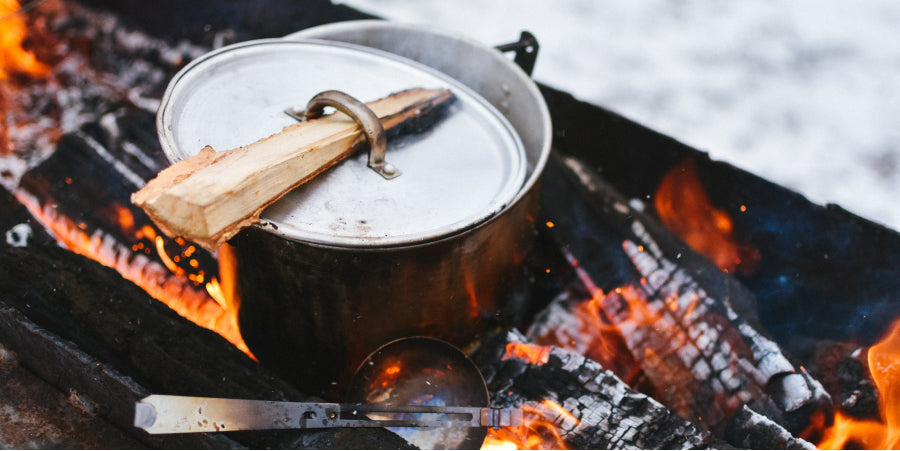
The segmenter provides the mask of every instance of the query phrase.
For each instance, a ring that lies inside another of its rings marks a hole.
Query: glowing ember
[[[49,73],[49,67],[37,60],[34,54],[21,47],[26,35],[26,26],[23,16],[19,14],[20,5],[17,0],[0,0],[0,80],[7,79],[11,73],[21,73],[33,77],[43,76]]]
[[[535,449],[568,449],[563,439],[560,430],[570,430],[580,422],[561,406],[549,399],[545,399],[538,405],[523,405],[524,426],[518,427],[508,427],[490,430],[481,449],[494,450]]]
[[[539,345],[556,346],[587,357],[599,363],[611,371],[627,384],[635,387],[642,373],[642,366],[634,357],[622,339],[621,330],[605,313],[603,304],[608,296],[595,285],[591,278],[572,255],[565,251],[566,256],[582,283],[592,296],[585,301],[573,306],[572,321],[561,327],[549,327],[545,334],[533,339]],[[632,287],[620,287],[610,294],[624,299],[646,315],[650,315],[643,306],[643,297],[637,289]],[[651,314],[650,319],[656,317]]]
[[[868,360],[872,378],[879,392],[880,411],[883,422],[856,420],[838,412],[835,418],[833,426],[826,430],[822,440],[817,446],[822,449],[842,449],[849,445],[862,447],[866,449],[900,449],[900,319],[895,323],[884,339],[869,349]]]
[[[152,227],[145,225],[135,232],[135,236],[152,240],[167,268],[143,255],[150,253],[150,249],[139,244],[128,246],[119,242],[114,238],[99,231],[90,235],[71,219],[60,214],[51,206],[41,206],[38,200],[19,190],[15,196],[66,248],[116,270],[126,279],[138,285],[154,298],[164,303],[180,315],[203,327],[217,332],[246,354],[253,357],[240,335],[237,324],[236,309],[222,308],[226,305],[221,288],[215,279],[207,283],[204,289],[196,289],[193,284],[184,277],[184,270],[177,266],[166,253],[158,235]],[[133,219],[130,215],[118,214],[123,227],[134,227]]]
[[[663,224],[682,239],[696,251],[710,259],[725,272],[733,272],[737,269],[743,273],[751,273],[760,259],[758,250],[740,242],[733,236],[733,221],[724,211],[713,207],[700,182],[695,164],[692,159],[687,159],[671,170],[662,180],[655,197],[655,208]],[[742,206],[741,210],[746,212],[746,206]]]
[[[510,358],[516,358],[533,365],[540,365],[548,363],[550,352],[552,348],[548,346],[536,346],[524,343],[516,342],[512,342],[507,345],[505,354],[501,360],[506,360]]]

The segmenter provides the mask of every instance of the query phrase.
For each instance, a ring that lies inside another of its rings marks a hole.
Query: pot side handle
[[[496,46],[495,48],[501,52],[506,52],[515,51],[514,62],[530,77],[533,71],[539,48],[539,44],[535,36],[528,31],[522,31],[519,40],[515,42]]]

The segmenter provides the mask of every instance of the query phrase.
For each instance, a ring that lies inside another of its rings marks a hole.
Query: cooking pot
[[[449,88],[458,99],[444,119],[424,133],[390,144],[385,158],[403,171],[401,176],[388,181],[367,169],[365,154],[347,159],[266,209],[257,225],[241,232],[219,250],[220,274],[230,308],[237,308],[241,334],[259,361],[314,394],[338,400],[358,363],[383,343],[406,336],[431,336],[463,347],[485,331],[502,323],[504,303],[523,275],[522,261],[529,253],[535,232],[536,186],[550,149],[550,115],[536,86],[524,72],[496,50],[446,32],[379,21],[359,21],[315,28],[280,39],[241,43],[214,51],[185,67],[170,83],[156,119],[160,140],[169,159],[176,162],[198,152],[205,144],[224,150],[253,142],[291,123],[281,110],[303,104],[317,92],[337,88],[366,102],[412,86]]]

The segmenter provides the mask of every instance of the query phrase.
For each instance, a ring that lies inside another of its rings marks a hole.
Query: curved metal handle
[[[385,161],[385,154],[387,146],[385,130],[379,118],[368,106],[349,95],[340,91],[330,90],[315,95],[308,103],[304,115],[304,119],[312,119],[322,116],[325,106],[330,106],[348,115],[363,129],[370,146],[368,161],[369,167],[386,179],[392,179],[398,177],[402,172],[391,164]]]

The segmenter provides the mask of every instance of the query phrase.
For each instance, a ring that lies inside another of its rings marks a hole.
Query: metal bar
[[[136,403],[134,425],[152,434],[211,432],[219,432],[243,430],[314,428],[353,427],[490,427],[517,426],[522,424],[522,409],[499,409],[475,407],[441,406],[392,406],[372,404],[349,404],[286,402],[160,395],[151,395]]]

